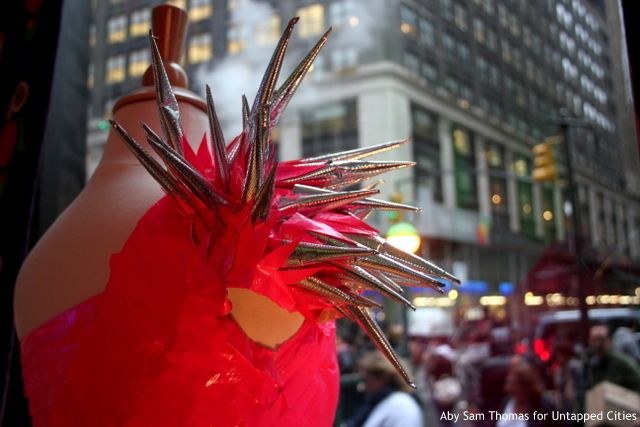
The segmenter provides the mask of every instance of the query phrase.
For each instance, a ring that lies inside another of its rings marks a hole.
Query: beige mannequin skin
[[[54,223],[27,257],[17,279],[14,304],[16,329],[21,339],[55,316],[104,291],[109,278],[109,257],[120,251],[141,217],[164,195],[160,187],[134,157],[115,133],[110,132],[100,164],[82,192]],[[251,339],[269,347],[275,347],[295,334],[305,319],[298,313],[290,313],[263,296],[244,289],[229,289],[228,294],[233,305],[232,316]],[[153,87],[146,87],[133,96],[125,97],[114,106],[114,116],[148,152],[153,152],[146,144],[140,121],[144,121],[157,131],[161,131]],[[180,106],[182,127],[193,145],[197,144],[208,127],[205,103],[184,89],[175,89]]]

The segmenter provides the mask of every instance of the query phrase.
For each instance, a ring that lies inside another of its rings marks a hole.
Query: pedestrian
[[[577,358],[574,349],[574,344],[567,336],[559,335],[554,339],[552,352],[551,375],[553,386],[553,395],[554,403],[558,409],[564,412],[581,412],[582,404],[584,397],[584,388],[583,369],[581,361]]]
[[[423,427],[422,409],[406,384],[394,368],[382,354],[376,351],[365,355],[360,361],[359,366],[363,379],[366,397],[363,404],[347,422],[347,427]]]
[[[566,425],[553,419],[552,412],[555,408],[551,402],[543,396],[544,386],[540,378],[540,374],[535,367],[520,356],[515,356],[512,360],[505,383],[505,389],[508,399],[502,410],[497,416],[496,427],[550,427],[563,426]]]
[[[589,347],[585,361],[586,388],[589,389],[604,381],[609,381],[640,394],[640,370],[635,362],[627,356],[614,350],[612,341],[608,325],[604,324],[591,326],[589,340]]]

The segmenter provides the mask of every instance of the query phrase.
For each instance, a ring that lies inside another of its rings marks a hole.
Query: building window
[[[122,15],[110,18],[107,25],[108,31],[108,39],[109,43],[116,43],[124,41],[126,38],[126,16]]]
[[[400,28],[402,33],[414,36],[416,35],[417,21],[417,17],[415,12],[409,8],[403,5],[400,10],[400,15],[401,23]]]
[[[419,23],[420,37],[420,41],[426,45],[431,47],[435,46],[435,32],[433,24],[425,18],[420,18]]]
[[[533,189],[530,177],[531,168],[529,160],[522,156],[516,156],[513,163],[513,172],[515,173],[517,181],[516,183],[521,232],[526,236],[533,239],[535,238],[535,224],[533,202]]]
[[[467,12],[466,8],[459,4],[454,5],[454,21],[456,26],[462,31],[466,31],[468,28],[468,23]]]
[[[344,49],[340,49],[334,50],[331,54],[331,62],[333,70],[341,70],[345,69],[354,68],[357,64],[358,59],[357,52],[356,48],[346,48]]]
[[[506,173],[505,152],[504,147],[494,142],[487,141],[485,145],[485,155],[489,177],[490,204],[492,213],[494,216],[496,223],[500,223],[504,228],[508,227],[508,219],[507,184]]]
[[[473,21],[473,25],[474,35],[475,39],[480,43],[485,43],[486,39],[486,28],[484,23],[481,19],[476,17]]]
[[[298,9],[297,14],[300,19],[298,25],[298,32],[301,38],[305,38],[319,34],[323,31],[324,21],[324,7],[320,4],[314,4]]]
[[[309,157],[356,148],[358,144],[357,112],[355,99],[329,104],[303,112],[301,116],[302,122],[302,145],[303,157]]]
[[[281,20],[280,16],[274,14],[265,20],[261,20],[257,25],[256,30],[256,40],[258,45],[269,45],[273,44],[278,40],[280,36],[281,26]]]
[[[477,209],[478,205],[477,194],[476,165],[475,158],[474,143],[471,132],[461,126],[454,124],[452,127],[452,139],[454,155],[454,164],[456,191],[457,207],[465,209]]]
[[[124,80],[126,75],[125,70],[125,59],[124,55],[119,55],[108,58],[106,64],[106,83],[115,83],[120,82]]]
[[[184,10],[188,9],[187,8],[186,0],[165,0],[164,3],[172,5],[180,8]]]
[[[442,0],[440,1],[441,11],[441,15],[446,19],[450,21],[454,21],[454,10],[453,1],[451,0]]]
[[[332,26],[339,26],[348,24],[352,26],[358,25],[359,21],[356,15],[356,8],[354,2],[351,0],[343,0],[341,1],[337,1],[330,4],[329,14],[330,20]]]
[[[243,32],[243,28],[240,24],[229,24],[229,28],[227,34],[227,50],[229,54],[236,54],[242,52],[246,47],[246,43]]]
[[[432,84],[436,84],[438,81],[438,71],[435,65],[428,63],[424,62],[421,67],[422,71],[422,75],[428,82]]]
[[[87,88],[92,89],[94,85],[95,81],[95,69],[93,63],[90,63],[88,68],[87,81]]]
[[[416,105],[412,105],[411,110],[413,147],[416,164],[414,171],[415,186],[426,186],[432,193],[434,200],[441,202],[443,199],[440,160],[440,149],[437,126],[437,119],[436,115]]]
[[[150,28],[150,8],[145,8],[133,12],[131,15],[130,30],[130,35],[133,37],[147,35]]]
[[[202,62],[208,60],[212,58],[212,37],[210,33],[201,34],[192,36],[189,42],[189,47],[188,51],[189,61],[191,64]]]
[[[207,18],[211,16],[213,11],[213,7],[210,0],[190,0],[189,17],[190,21],[199,21]]]
[[[130,77],[140,76],[140,75],[144,74],[150,63],[150,54],[148,49],[143,49],[132,52],[129,57],[129,64],[128,68]]]
[[[416,55],[413,54],[405,51],[404,56],[404,63],[405,65],[413,74],[418,75],[420,74],[420,64],[419,60]]]
[[[96,40],[96,27],[95,25],[91,25],[90,27],[89,42],[89,46],[91,47],[95,46]]]

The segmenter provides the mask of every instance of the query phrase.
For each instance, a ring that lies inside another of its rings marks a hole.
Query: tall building
[[[578,120],[569,130],[584,235],[590,257],[637,265],[640,258],[640,201],[637,139],[623,102],[628,74],[621,47],[620,10],[616,1],[580,0],[551,0],[532,2],[521,0],[337,0],[230,1],[216,0],[172,1],[189,11],[190,23],[184,63],[195,90],[201,92],[207,76],[229,63],[248,63],[261,70],[282,29],[291,15],[301,17],[290,49],[292,58],[309,48],[328,26],[334,27],[331,41],[320,55],[306,83],[307,92],[294,102],[276,132],[282,160],[410,137],[411,141],[389,157],[416,160],[416,168],[395,172],[384,187],[382,198],[399,195],[425,210],[413,219],[425,243],[421,246],[426,256],[464,276],[468,289],[483,294],[509,293],[519,286],[546,246],[566,240],[566,180],[543,184],[532,181],[532,145],[558,132],[555,121],[561,108]],[[153,0],[97,2],[91,41],[95,54],[88,83],[92,88],[89,169],[97,160],[106,134],[100,130],[114,100],[136,86],[149,61],[146,36]],[[384,214],[373,218],[381,228],[389,226]],[[237,73],[226,74],[229,84],[242,77]],[[561,150],[556,149],[561,178],[563,174]],[[265,62],[251,62],[263,54]]]

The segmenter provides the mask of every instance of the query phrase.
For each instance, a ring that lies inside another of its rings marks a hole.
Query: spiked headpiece
[[[175,202],[175,206],[193,221],[194,241],[210,261],[219,267],[226,286],[236,286],[245,279],[253,283],[258,273],[243,276],[237,272],[248,265],[252,271],[267,260],[272,268],[267,270],[273,285],[282,287],[280,294],[289,293],[294,302],[288,308],[318,319],[320,313],[342,314],[358,323],[409,384],[414,385],[369,310],[380,305],[360,294],[365,290],[372,290],[407,306],[414,308],[403,294],[402,285],[427,286],[441,292],[444,284],[441,280],[459,281],[446,271],[419,257],[402,251],[390,245],[363,221],[372,210],[420,210],[414,207],[372,198],[378,191],[373,184],[360,190],[344,190],[386,171],[412,166],[413,162],[393,161],[369,161],[365,158],[397,147],[406,141],[397,141],[316,157],[278,163],[270,133],[324,44],[331,30],[326,32],[279,87],[277,83],[285,52],[297,18],[289,22],[273,54],[251,107],[244,96],[242,104],[243,131],[227,144],[223,135],[209,86],[206,91],[210,130],[209,139],[202,142],[196,153],[192,150],[181,127],[179,109],[153,35],[150,35],[153,69],[163,138],[143,123],[146,139],[163,164],[150,154],[117,122],[112,121],[113,126],[136,157]]]

